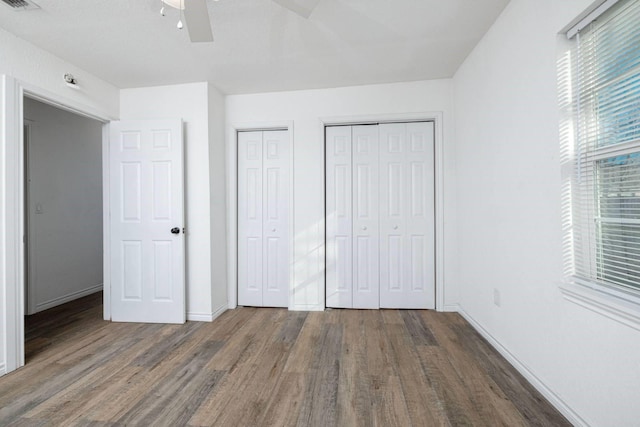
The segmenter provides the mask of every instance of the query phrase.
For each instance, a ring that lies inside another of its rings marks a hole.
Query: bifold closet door
[[[250,306],[288,307],[289,290],[289,182],[290,177],[289,164],[289,139],[287,131],[238,132],[238,305]]]
[[[435,308],[435,285],[434,178],[434,125],[429,122],[399,124],[379,124],[380,134],[380,308],[431,309]]]
[[[435,308],[434,164],[434,131],[433,122],[326,127],[326,306],[336,308]]]
[[[326,185],[327,189],[326,208],[326,261],[326,303],[328,307],[341,308],[379,308],[378,235],[378,156],[378,127],[373,125],[343,126],[326,128]]]

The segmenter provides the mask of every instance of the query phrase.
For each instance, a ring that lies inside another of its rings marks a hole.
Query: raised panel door
[[[289,302],[290,274],[289,215],[290,152],[288,132],[283,131],[238,132],[238,304],[248,306],[287,307]]]
[[[336,308],[351,308],[353,304],[353,258],[352,225],[352,148],[351,127],[347,126],[326,127],[326,158],[325,162],[326,172],[326,306]]]
[[[183,323],[186,317],[184,244],[183,163],[182,122],[176,121],[123,121],[110,123],[110,199],[111,315],[113,321],[172,323]]]
[[[287,307],[289,302],[289,174],[289,140],[287,131],[263,131],[263,193],[264,197],[263,226],[264,241],[263,246],[263,306],[276,307]]]
[[[434,131],[432,122],[393,124],[380,125],[381,150],[380,155],[381,180],[380,185],[380,232],[381,236],[380,253],[380,307],[385,308],[435,308],[435,246],[434,223]]]
[[[352,282],[353,308],[364,309],[375,309],[379,307],[379,226],[378,173],[379,149],[378,126],[374,125],[352,126],[352,161],[353,213],[352,217],[353,243],[353,277]]]
[[[263,172],[262,164],[263,156],[263,145],[262,132],[238,132],[238,258],[238,304],[246,306],[262,306],[263,302]]]

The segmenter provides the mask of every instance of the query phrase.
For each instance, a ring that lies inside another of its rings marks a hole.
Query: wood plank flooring
[[[212,323],[189,322],[184,325],[128,324],[103,322],[100,294],[27,318],[27,366],[0,379],[0,426],[126,426],[130,425],[179,426],[558,426],[571,425],[458,314],[408,310],[383,310],[377,311],[335,310],[307,313],[265,308],[244,308],[228,311]]]

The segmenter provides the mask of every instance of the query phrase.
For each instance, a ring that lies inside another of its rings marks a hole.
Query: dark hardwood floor
[[[74,425],[101,426],[149,425],[158,426],[439,426],[561,426],[570,424],[478,334],[458,314],[407,310],[335,310],[307,313],[265,308],[241,308],[227,312],[212,323],[189,322],[184,325],[165,325],[112,323],[103,321],[100,293],[27,318],[27,366],[0,379],[0,426],[51,426]]]

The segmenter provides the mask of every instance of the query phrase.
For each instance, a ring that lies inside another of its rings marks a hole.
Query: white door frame
[[[290,169],[289,192],[289,301],[289,310],[293,306],[294,256],[294,155],[295,148],[294,143],[294,121],[278,121],[272,122],[238,123],[228,125],[226,142],[227,164],[227,210],[228,216],[227,220],[228,246],[227,250],[228,256],[228,308],[233,309],[237,308],[238,292],[238,243],[237,239],[238,233],[237,209],[238,183],[237,175],[238,171],[238,132],[249,131],[263,131],[284,130],[288,131],[290,151],[289,156]]]
[[[5,74],[2,78],[3,97],[0,101],[4,118],[0,127],[0,147],[4,146],[4,158],[0,158],[0,196],[4,190],[4,205],[0,209],[0,256],[0,272],[4,272],[0,277],[0,295],[4,292],[5,297],[0,315],[4,315],[0,324],[5,325],[0,337],[4,337],[4,366],[0,366],[0,375],[10,372],[24,365],[24,355],[25,273],[25,246],[24,242],[25,230],[24,139],[23,125],[24,121],[23,101],[25,96],[73,113],[99,121],[103,123],[102,142],[103,185],[103,233],[104,281],[103,285],[104,301],[104,319],[110,320],[109,242],[108,235],[108,210],[104,208],[109,206],[108,145],[108,122],[113,119],[109,114],[21,81]]]
[[[402,123],[420,121],[434,121],[434,133],[435,155],[434,159],[435,177],[435,293],[436,311],[445,311],[444,278],[444,156],[443,133],[443,112],[425,112],[423,113],[391,114],[335,117],[320,118],[320,125],[323,143],[325,143],[325,127],[335,125],[358,125],[378,123]],[[323,306],[326,302],[326,295],[323,295]],[[326,182],[326,175],[323,180]],[[326,290],[326,285],[323,290]]]

